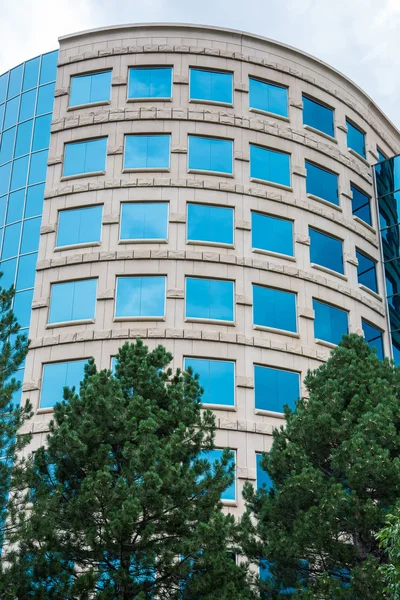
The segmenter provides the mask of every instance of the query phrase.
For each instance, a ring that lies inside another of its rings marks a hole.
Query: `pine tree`
[[[286,427],[274,432],[272,450],[263,457],[262,465],[272,481],[269,489],[256,492],[248,485],[245,490],[247,510],[242,522],[244,546],[250,557],[264,565],[264,581],[259,584],[265,599],[281,598],[292,593],[296,598],[377,600],[385,597],[385,582],[379,567],[387,561],[386,556],[375,535],[384,525],[387,513],[394,507],[400,493],[400,385],[399,372],[387,359],[382,363],[361,337],[349,335],[333,350],[327,363],[305,377],[305,385],[309,392],[309,400],[299,400],[294,411],[286,410]]]
[[[385,527],[381,529],[377,536],[381,546],[386,551],[388,558],[388,564],[384,564],[380,568],[382,574],[385,579],[387,585],[386,592],[391,600],[400,600],[400,506],[398,505],[394,513],[387,516]]]
[[[64,389],[64,401],[56,404],[46,447],[37,451],[27,472],[27,481],[31,491],[31,507],[20,517],[20,527],[15,540],[19,544],[7,557],[9,564],[3,598],[61,600],[100,598],[105,600],[158,599],[200,600],[233,600],[250,598],[250,591],[246,585],[246,566],[238,567],[233,559],[235,526],[233,516],[222,513],[220,495],[233,480],[232,454],[227,449],[214,469],[203,453],[214,448],[214,415],[201,409],[201,387],[192,373],[172,372],[168,365],[173,357],[161,346],[150,352],[140,340],[121,348],[117,356],[115,376],[109,371],[98,371],[93,360],[86,365],[84,378],[79,391]]]

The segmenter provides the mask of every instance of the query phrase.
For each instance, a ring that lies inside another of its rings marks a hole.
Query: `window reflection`
[[[40,408],[51,408],[57,403],[63,401],[63,391],[64,387],[75,388],[79,393],[79,385],[84,376],[84,366],[87,360],[75,360],[66,362],[45,364],[43,367],[40,404]]]
[[[233,144],[232,140],[228,140],[213,138],[209,138],[189,135],[188,142],[188,166],[189,170],[204,171],[233,174]]]
[[[134,169],[143,170],[147,169],[162,170],[169,169],[170,165],[170,135],[143,135],[127,135],[125,138],[124,169]]]
[[[257,285],[253,285],[253,321],[254,325],[283,330],[293,332],[297,332],[296,301],[296,294],[291,292],[276,289]]]
[[[313,307],[315,316],[314,321],[314,332],[315,338],[335,344],[337,344],[342,340],[342,335],[348,333],[348,315],[347,311],[337,308],[323,302],[313,299]]]
[[[150,98],[159,99],[170,99],[172,96],[172,67],[138,67],[129,69],[128,99],[146,99]]]
[[[306,191],[307,193],[318,197],[337,205],[339,204],[338,187],[338,175],[305,160],[306,172]]]
[[[75,106],[93,103],[106,102],[110,100],[111,96],[111,81],[112,71],[105,71],[103,72],[81,75],[71,77],[70,106]]]
[[[290,156],[289,154],[250,144],[250,177],[283,185],[290,186]]]
[[[122,317],[143,318],[164,317],[165,311],[166,281],[166,277],[162,276],[156,276],[138,277],[117,277],[116,302],[116,317]]]
[[[311,262],[342,274],[344,273],[343,254],[343,242],[327,234],[321,232],[313,228],[309,227],[310,245],[310,260]]]
[[[352,213],[370,225],[372,225],[371,213],[370,202],[370,197],[355,186],[351,183],[352,201]]]
[[[234,285],[233,281],[188,277],[186,280],[186,317],[189,318],[226,321],[233,322],[234,318]]]
[[[193,241],[210,242],[218,244],[233,244],[233,229],[234,211],[232,208],[198,204],[188,203],[187,208],[188,212],[187,237],[188,241]]]
[[[100,241],[102,220],[102,205],[86,207],[60,211],[59,216],[57,239],[56,246],[63,246],[83,244]]]
[[[252,212],[252,248],[258,249],[290,256],[294,256],[293,245],[293,222],[287,219],[255,212]]]
[[[281,86],[249,77],[249,107],[258,110],[286,117],[288,117],[288,91],[286,87]]]
[[[95,318],[96,299],[97,283],[97,279],[89,279],[87,280],[80,280],[69,282],[52,284],[49,315],[49,323],[58,323],[72,321],[91,319]]]
[[[73,142],[65,145],[64,158],[64,167],[63,176],[71,176],[88,173],[105,171],[106,165],[107,137],[81,142]]]
[[[362,320],[362,326],[365,340],[372,348],[376,348],[378,358],[383,361],[384,355],[383,336],[383,332],[370,324],[364,320]]]
[[[334,138],[334,111],[322,103],[303,94],[302,98],[303,102],[303,123],[328,135]]]
[[[133,203],[123,203],[121,206],[121,221],[120,240],[166,240],[168,235],[168,203],[164,202],[137,202]]]
[[[190,68],[190,75],[189,94],[191,100],[196,100],[228,104],[232,104],[233,100],[233,78],[232,73],[205,70]]]
[[[217,461],[220,462],[222,458],[223,450],[219,449],[213,449],[215,450],[203,451],[201,457],[207,460],[210,464],[211,470],[214,471],[214,466]],[[235,481],[222,493],[221,498],[223,500],[232,500],[232,501],[236,499],[236,475],[235,477]],[[236,451],[231,451],[233,454],[232,463],[235,464],[236,462]]]
[[[267,472],[263,469],[261,465],[263,457],[263,453],[256,453],[256,486],[257,490],[264,489],[269,490],[272,486],[272,481],[270,477]]]
[[[200,401],[204,404],[221,405],[234,406],[235,402],[235,386],[234,361],[213,360],[209,359],[189,358],[185,358],[184,369],[191,367],[194,374],[199,374],[199,383],[203,390],[203,394]]]
[[[377,277],[376,272],[376,262],[368,257],[363,253],[356,249],[356,257],[358,261],[357,271],[358,277],[358,283],[363,285],[375,292],[378,293]]]
[[[360,155],[365,158],[366,157],[365,146],[365,134],[357,127],[346,118],[346,124],[348,129],[347,136],[347,142],[348,148],[352,149]]]
[[[300,378],[299,373],[270,367],[254,365],[254,382],[255,404],[256,409],[271,411],[280,413],[284,413],[284,406],[287,405],[293,410],[300,395]]]

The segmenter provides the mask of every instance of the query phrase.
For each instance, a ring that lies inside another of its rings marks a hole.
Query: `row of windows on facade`
[[[116,283],[115,318],[123,320],[161,320],[165,319],[166,276],[117,276]],[[233,324],[235,319],[234,281],[228,280],[200,278],[188,276],[185,281],[186,286],[185,299],[185,318],[189,320]],[[90,321],[95,319],[97,291],[97,278],[52,283],[48,323],[52,325],[74,322]],[[253,326],[257,328],[297,334],[297,293],[255,284],[253,284]],[[338,344],[343,334],[348,333],[348,311],[313,298],[315,338],[332,344]],[[379,356],[383,357],[383,344],[382,331],[363,321],[364,332],[367,340],[377,347]]]
[[[129,69],[128,82],[128,100],[172,100],[173,67],[136,67]],[[189,68],[189,100],[195,101],[228,105],[233,105],[233,73],[229,72],[194,68]],[[288,118],[288,87],[266,81],[253,77],[249,77],[249,108],[258,111],[280,117]],[[111,101],[111,71],[74,76],[71,77],[70,102],[71,107]],[[318,100],[303,93],[303,124],[330,137],[335,137],[334,109]],[[365,132],[348,119],[346,119],[348,147],[364,158],[366,157]]]
[[[124,161],[124,170],[170,170],[170,134],[136,134],[125,136]],[[214,174],[233,175],[233,140],[188,135],[188,170],[198,172],[210,172]],[[65,147],[63,177],[74,177],[90,173],[103,173],[106,169],[107,137],[87,141],[67,143]],[[291,182],[290,154],[250,143],[250,178],[290,188]],[[339,175],[306,160],[306,193],[339,206]],[[371,225],[370,197],[353,184],[351,186],[353,209],[353,214]]]

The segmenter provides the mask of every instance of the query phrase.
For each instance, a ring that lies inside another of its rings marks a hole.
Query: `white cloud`
[[[400,56],[398,38],[400,27],[400,0],[336,0],[332,3],[325,0],[199,0],[47,0],[0,0],[0,73],[26,59],[57,47],[57,36],[89,28],[122,23],[156,21],[203,23],[244,30],[282,41],[314,55],[335,67],[352,79],[370,95],[395,123],[400,127],[400,110],[399,106],[400,90]]]

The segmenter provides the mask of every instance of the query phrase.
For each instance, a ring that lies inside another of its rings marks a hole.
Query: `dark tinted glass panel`
[[[293,222],[289,220],[253,212],[252,213],[252,247],[254,248],[286,255],[293,256]]]
[[[232,321],[234,320],[234,285],[232,281],[225,281],[212,279],[186,278],[186,317],[191,318]]]
[[[215,172],[232,174],[233,170],[233,141],[227,140],[194,136],[189,136],[189,154],[188,165],[190,170],[210,171]]]
[[[18,221],[22,219],[24,205],[25,195],[25,188],[17,191],[10,194],[8,200],[7,212],[6,221],[7,224],[12,223]]]
[[[370,199],[367,195],[362,192],[357,188],[351,184],[352,200],[352,209],[353,215],[355,215],[370,225],[372,224],[371,218]]]
[[[261,410],[266,410],[280,413],[284,413],[284,406],[288,405],[291,409],[295,409],[295,403],[300,395],[300,379],[299,374],[289,371],[256,365],[254,368],[255,386],[255,408]]]
[[[168,169],[170,165],[170,135],[127,135],[125,139],[124,169]]]
[[[21,222],[15,224],[7,226],[4,231],[4,236],[2,252],[2,259],[10,258],[17,255],[20,241]]]
[[[48,150],[37,152],[31,155],[31,162],[30,166],[28,183],[29,185],[42,182],[46,179],[47,164]]]
[[[228,73],[195,69],[190,69],[190,100],[200,100],[212,102],[232,103],[232,97],[233,81],[232,74]]]
[[[41,184],[28,187],[27,194],[25,210],[25,218],[40,215],[42,211],[44,196],[44,192],[45,184]]]
[[[363,285],[367,287],[375,292],[378,292],[376,270],[376,263],[372,260],[356,249],[356,255],[358,262],[357,272],[358,276],[358,283]]]
[[[74,388],[79,391],[79,383],[83,380],[85,360],[79,360],[60,363],[46,364],[43,368],[42,384],[40,406],[42,408],[48,408],[52,407],[57,403],[63,401],[63,387]]]
[[[55,83],[51,83],[40,87],[38,91],[38,97],[36,111],[36,115],[44,114],[52,111],[53,108],[54,98]]]
[[[261,464],[263,456],[261,453],[256,453],[256,481],[257,489],[266,488],[264,489],[269,490],[272,486],[272,482],[267,472],[262,468]]]
[[[317,264],[342,274],[344,274],[342,241],[320,232],[312,228],[309,228],[310,244],[310,262]]]
[[[219,449],[213,449],[215,450],[206,451],[202,452],[201,458],[208,460],[212,469],[216,461],[221,461],[223,451]],[[221,500],[236,500],[236,482],[233,482],[221,495]],[[233,463],[235,463],[235,452],[234,455]]]
[[[14,303],[13,309],[16,316],[19,324],[22,328],[29,327],[31,314],[31,310],[33,294],[33,289],[30,290],[18,292],[15,294]]]
[[[25,67],[23,81],[22,90],[24,91],[29,90],[37,86],[38,82],[38,77],[40,62],[40,57],[37,57],[25,63]]]
[[[41,221],[41,217],[27,220],[24,221],[21,244],[21,254],[37,251],[39,242],[40,229]]]
[[[158,68],[133,68],[129,69],[129,79],[128,98],[134,99],[157,98],[166,98],[168,99],[172,97],[172,68],[168,67],[162,67]]]
[[[377,147],[378,161],[379,162],[381,162],[387,159],[388,157],[381,151],[379,147]]]
[[[15,138],[16,128],[14,127],[5,131],[4,131],[1,137],[0,150],[0,165],[10,161],[13,157]]]
[[[70,106],[74,106],[105,101],[109,101],[111,97],[111,81],[112,71],[106,71],[104,72],[91,74],[71,77]]]
[[[395,363],[396,367],[400,365],[400,331],[395,331],[391,333],[392,337],[392,346],[393,356]]]
[[[326,106],[303,95],[303,123],[328,135],[334,137],[334,111]]]
[[[30,152],[31,146],[33,123],[33,118],[18,125],[17,131],[16,142],[15,150],[14,155],[16,158],[24,155]],[[48,129],[48,138],[50,134],[50,129]]]
[[[372,348],[376,348],[378,358],[382,361],[384,357],[383,336],[382,331],[374,327],[362,319],[362,326],[365,340]]]
[[[11,287],[11,285],[15,285],[15,279],[17,263],[17,258],[7,260],[0,262],[0,272],[3,274],[0,280],[0,284],[2,288],[7,289]]]
[[[250,177],[253,178],[268,181],[286,186],[290,186],[290,155],[288,154],[257,146],[250,144]]]
[[[379,210],[380,224],[381,229],[393,226],[400,222],[400,191],[396,191],[378,199]]]
[[[23,72],[24,65],[19,65],[19,66],[11,70],[9,74],[9,80],[7,98],[12,98],[20,93],[22,84],[22,80]]]
[[[249,106],[252,108],[286,117],[288,116],[288,92],[287,88],[279,86],[266,82],[251,78],[249,78]]]
[[[161,276],[155,277],[121,277],[117,278],[116,311],[116,317],[163,317],[165,312],[166,278]]]
[[[188,204],[188,216],[187,235],[188,241],[199,241],[226,244],[233,244],[233,224],[234,210],[230,208],[221,207],[197,204]]]
[[[17,278],[16,285],[16,290],[21,290],[33,287],[34,285],[36,264],[37,258],[37,253],[33,253],[20,257],[19,261]]]
[[[51,297],[49,317],[49,323],[65,322],[78,320],[93,319],[95,315],[97,279],[90,279],[70,282],[53,284],[51,288]]]
[[[19,112],[19,121],[23,121],[29,119],[33,117],[35,112],[35,108],[37,89],[32,90],[22,94]]]
[[[107,137],[83,142],[71,143],[65,144],[64,163],[64,169],[63,176],[69,176],[93,172],[105,171],[106,165]]]
[[[16,124],[17,120],[19,105],[20,100],[18,96],[7,102],[5,106],[5,112],[4,119],[3,128],[6,129]]]
[[[313,299],[313,308],[315,313],[314,328],[314,332],[315,338],[329,342],[337,345],[342,339],[342,335],[348,333],[348,313],[345,311],[319,301]]]
[[[163,240],[167,239],[168,231],[168,203],[148,202],[142,203],[123,203],[121,207],[121,221],[120,240]]]
[[[52,114],[49,114],[36,118],[35,121],[32,150],[35,151],[42,150],[49,147],[50,135],[50,126],[52,118]]]
[[[306,161],[305,163],[306,167],[306,189],[307,193],[318,197],[324,199],[337,205],[339,204],[338,191],[338,176],[335,174]]]
[[[234,362],[228,361],[215,360],[191,358],[185,358],[185,369],[191,367],[194,374],[199,374],[199,382],[204,391],[201,400],[203,404],[223,405],[234,406],[235,402],[235,385]]]
[[[348,147],[352,149],[363,157],[365,158],[366,154],[365,153],[365,134],[354,125],[346,119],[346,124],[348,129],[347,136],[347,141]]]
[[[42,84],[48,83],[56,79],[57,62],[58,56],[58,50],[53,52],[49,53],[42,56],[40,75],[39,83]]]
[[[78,244],[82,244],[100,241],[102,218],[102,206],[94,206],[60,211],[59,218],[57,240],[57,246],[65,246]]]
[[[262,326],[289,331],[293,332],[297,332],[296,307],[296,294],[294,293],[271,288],[253,285],[253,317],[254,325]]]

